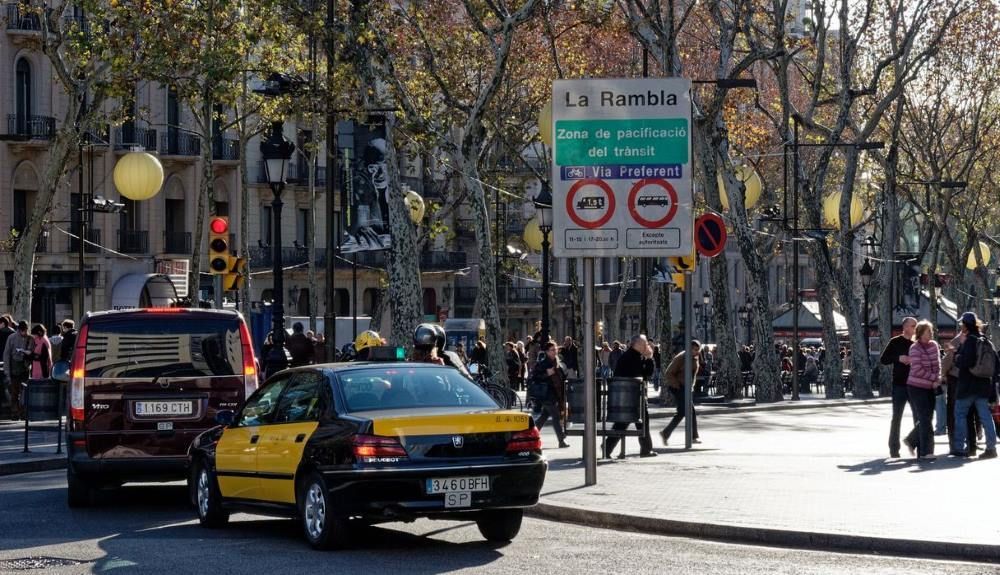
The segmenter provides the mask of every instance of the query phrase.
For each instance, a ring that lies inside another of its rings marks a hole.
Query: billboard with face
[[[386,162],[387,146],[384,117],[371,117],[367,123],[353,123],[353,145],[344,150],[345,162],[343,205],[348,208],[344,211],[344,232],[340,245],[340,252],[347,253],[383,250],[391,247],[391,240],[387,201],[390,188]]]

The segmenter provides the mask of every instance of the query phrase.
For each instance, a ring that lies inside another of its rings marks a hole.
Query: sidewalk
[[[14,474],[65,468],[66,464],[65,444],[61,454],[56,454],[57,444],[57,434],[55,430],[56,421],[32,423],[32,427],[52,427],[54,431],[29,431],[29,453],[23,453],[24,443],[24,422],[0,421],[0,476]],[[65,430],[63,438],[65,441]]]
[[[885,553],[1000,561],[1000,461],[959,460],[943,457],[932,463],[886,459],[890,405],[856,403],[807,409],[726,413],[716,413],[698,420],[703,443],[685,453],[682,425],[675,433],[668,448],[663,448],[657,433],[666,422],[653,420],[654,445],[660,457],[639,459],[637,438],[628,438],[628,459],[598,462],[596,486],[584,487],[584,471],[581,459],[582,437],[569,437],[570,449],[546,449],[550,467],[539,506],[531,511],[536,516],[603,527],[815,549],[844,549]],[[544,445],[556,444],[550,426],[543,430]],[[946,437],[937,437],[937,454],[947,453]],[[903,433],[910,430],[906,414]]]

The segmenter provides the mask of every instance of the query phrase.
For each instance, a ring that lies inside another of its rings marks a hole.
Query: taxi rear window
[[[478,407],[492,410],[500,406],[479,387],[452,368],[403,366],[399,367],[382,367],[349,371],[338,375],[347,411],[351,412],[390,409],[406,409],[432,407]]]
[[[140,317],[90,323],[86,349],[86,376],[91,378],[138,377],[153,377],[167,374],[178,377],[224,376],[242,374],[243,362],[239,320],[233,319],[164,317]]]

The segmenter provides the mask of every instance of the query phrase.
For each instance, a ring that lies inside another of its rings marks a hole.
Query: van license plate
[[[157,431],[173,431],[173,422],[157,422]]]
[[[193,402],[189,401],[136,401],[134,409],[137,416],[184,416],[193,414]]]

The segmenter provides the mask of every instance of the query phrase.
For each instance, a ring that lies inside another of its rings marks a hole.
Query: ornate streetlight
[[[273,193],[272,208],[272,217],[274,222],[273,237],[273,268],[272,339],[273,345],[266,360],[266,375],[269,377],[287,367],[287,360],[284,344],[285,339],[283,299],[284,295],[282,261],[281,216],[283,203],[281,197],[285,183],[287,163],[294,152],[294,145],[283,136],[283,122],[275,120],[272,124],[271,133],[267,139],[261,142],[260,149],[264,162],[267,179]]]
[[[539,228],[542,233],[542,258],[543,262],[542,293],[542,318],[541,335],[543,343],[548,341],[550,324],[549,311],[550,286],[549,273],[549,234],[552,229],[552,197],[548,184],[543,182],[543,187],[533,201],[538,215]]]

